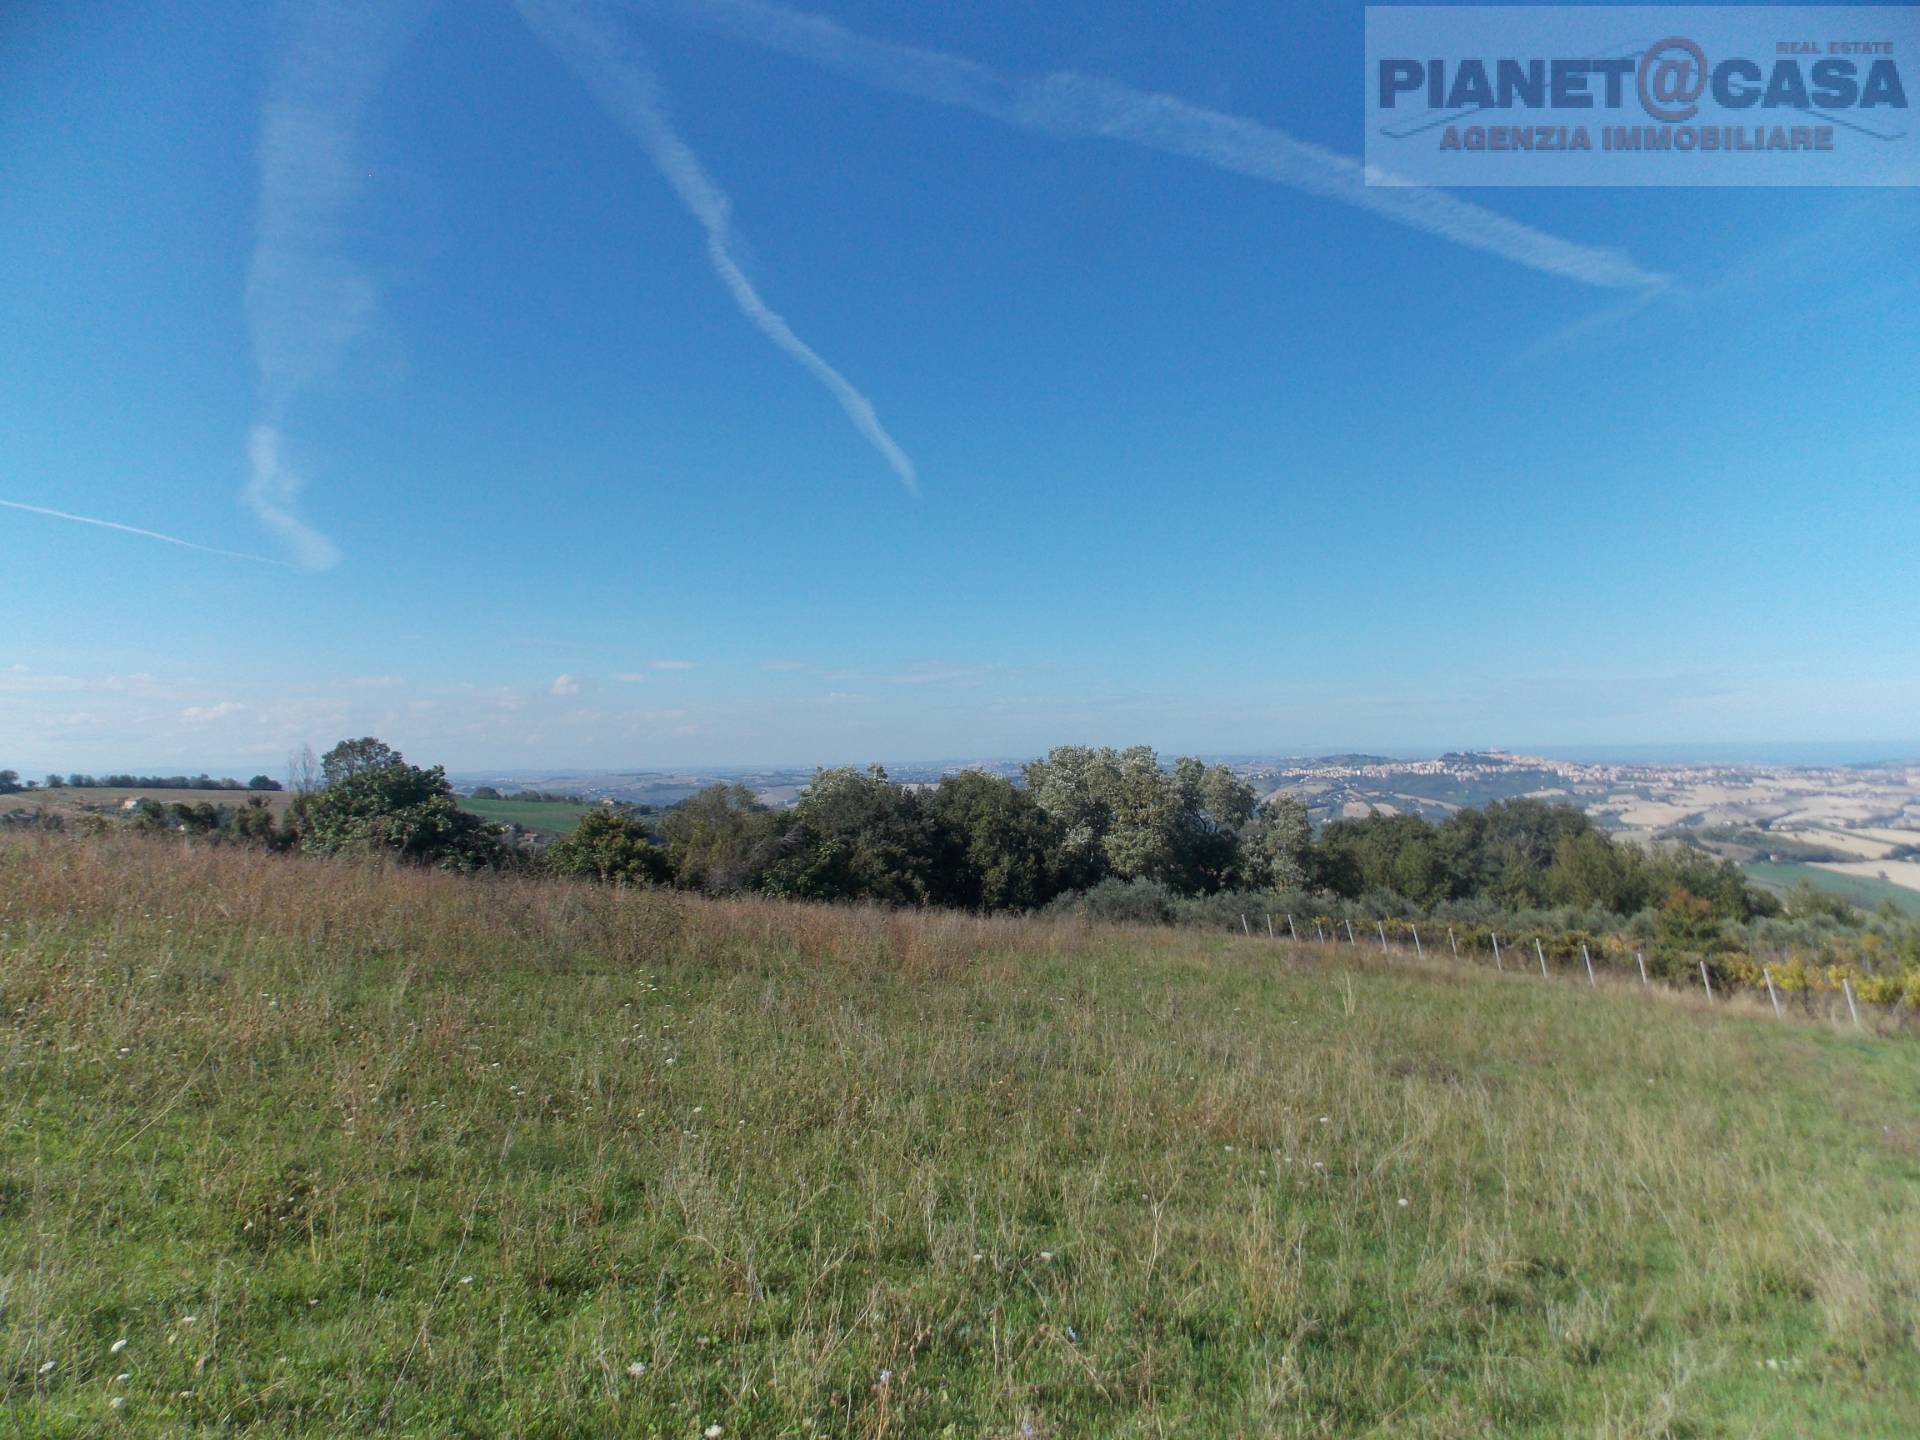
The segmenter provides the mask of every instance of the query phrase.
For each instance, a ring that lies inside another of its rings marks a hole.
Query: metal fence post
[[[1595,975],[1586,943],[1582,942],[1581,951],[1591,987],[1596,985]]]
[[[1548,978],[1548,971],[1540,939],[1536,936],[1535,943],[1536,953],[1543,978]]]

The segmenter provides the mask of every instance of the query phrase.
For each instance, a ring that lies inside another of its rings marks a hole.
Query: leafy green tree
[[[1323,830],[1316,853],[1315,878],[1325,888],[1351,899],[1375,890],[1388,891],[1426,906],[1448,897],[1453,885],[1444,862],[1444,851],[1435,828],[1417,814],[1375,815],[1331,821]]]
[[[19,773],[13,769],[0,769],[0,794],[18,793],[21,789]]]
[[[1238,860],[1238,831],[1253,813],[1255,793],[1222,766],[1209,767],[1189,756],[1177,761],[1171,773],[1162,769],[1154,752],[1144,745],[1123,750],[1062,745],[1025,769],[1027,789],[1061,829],[1064,867],[1083,886],[1106,875],[1159,880],[1184,893],[1219,887],[1232,873]]]
[[[751,887],[759,873],[773,859],[771,844],[783,826],[745,785],[716,783],[671,806],[660,819],[660,831],[677,885],[723,894]]]
[[[1242,867],[1247,882],[1255,887],[1276,890],[1300,890],[1308,886],[1313,860],[1313,839],[1308,809],[1298,796],[1276,793],[1260,805],[1242,839]]]
[[[663,884],[671,874],[665,850],[653,843],[644,824],[633,818],[608,809],[599,809],[582,816],[573,832],[550,846],[543,857],[552,873],[607,882]]]
[[[926,803],[941,854],[935,873],[935,897],[940,903],[973,910],[1025,910],[1043,905],[1058,892],[1059,827],[1028,793],[1004,778],[969,769],[944,778]]]
[[[280,782],[265,774],[257,774],[247,782],[247,788],[254,791],[269,792],[278,792],[283,788]]]
[[[422,768],[406,764],[397,752],[377,741],[344,742],[325,758],[330,780],[320,792],[301,797],[289,813],[303,849],[316,854],[384,854],[443,869],[467,871],[497,864],[504,858],[499,828],[461,809],[441,767]],[[368,756],[392,757],[377,765],[364,764]]]
[[[1557,903],[1582,907],[1601,908],[1623,914],[1636,913],[1648,900],[1649,878],[1639,850],[1615,843],[1597,830],[1563,836],[1555,845],[1554,859],[1545,876],[1546,893]]]
[[[783,838],[783,852],[760,877],[761,888],[799,898],[820,900],[869,899],[888,904],[919,905],[927,903],[935,888],[936,844],[933,828],[918,793],[891,782],[877,764],[864,774],[851,768],[820,770],[794,807],[792,828]]]
[[[362,772],[390,767],[403,763],[399,752],[374,737],[365,737],[355,740],[342,740],[321,758],[322,785],[329,786],[351,779]]]

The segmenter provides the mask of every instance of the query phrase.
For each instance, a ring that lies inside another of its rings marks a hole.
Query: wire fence
[[[1240,930],[1246,938],[1407,958],[1492,966],[1498,973],[1536,974],[1543,979],[1571,978],[1597,989],[1605,981],[1628,983],[1650,992],[1694,990],[1710,1001],[1725,1001],[1738,995],[1765,996],[1775,1018],[1825,1018],[1843,1013],[1858,1031],[1881,1033],[1862,1018],[1894,1014],[1915,1004],[1913,976],[1864,973],[1853,963],[1824,961],[1795,951],[1769,958],[1725,949],[1706,954],[1652,947],[1634,937],[1532,929],[1504,932],[1489,926],[1376,917],[1356,927],[1352,917],[1278,912],[1240,915]]]

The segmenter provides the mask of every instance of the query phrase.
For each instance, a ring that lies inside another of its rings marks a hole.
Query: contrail
[[[1065,71],[1031,78],[1008,76],[960,56],[869,38],[824,18],[760,0],[627,0],[636,9],[810,63],[868,86],[974,112],[1016,127],[1058,137],[1120,140],[1345,203],[1404,225],[1545,273],[1604,289],[1631,291],[1669,288],[1673,278],[1644,269],[1623,252],[1566,241],[1433,188],[1368,185],[1363,163],[1264,124],[1096,77]]]
[[[259,386],[259,408],[249,442],[250,477],[241,497],[263,524],[290,545],[302,568],[321,569],[338,562],[338,550],[294,510],[299,481],[279,464],[280,427],[295,396],[335,373],[348,348],[372,322],[378,301],[375,285],[340,251],[343,219],[365,167],[353,154],[358,120],[384,72],[430,11],[432,0],[321,0],[293,15],[296,32],[267,93],[258,147],[259,191],[255,244],[245,295]]]
[[[204,545],[164,533],[99,518],[80,515],[26,503],[0,499],[0,506],[11,509],[127,533],[210,554],[288,568],[292,568],[286,561]]]
[[[640,141],[666,180],[705,231],[709,261],[744,316],[834,395],[856,429],[878,451],[909,492],[919,493],[914,464],[883,427],[871,402],[793,331],[785,319],[767,305],[734,259],[730,201],[672,126],[657,80],[641,57],[598,15],[585,6],[540,0],[517,0],[520,12],[533,31],[575,71],[601,104]]]

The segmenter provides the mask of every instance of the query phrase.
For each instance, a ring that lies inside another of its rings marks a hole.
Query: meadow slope
[[[1913,1042],[1706,1008],[1699,1003],[1195,933],[728,902],[510,878],[469,880],[137,838],[0,837],[0,1428],[17,1435],[268,1434],[878,1436],[1441,1435],[1735,1436],[1920,1434],[1920,1050]]]

